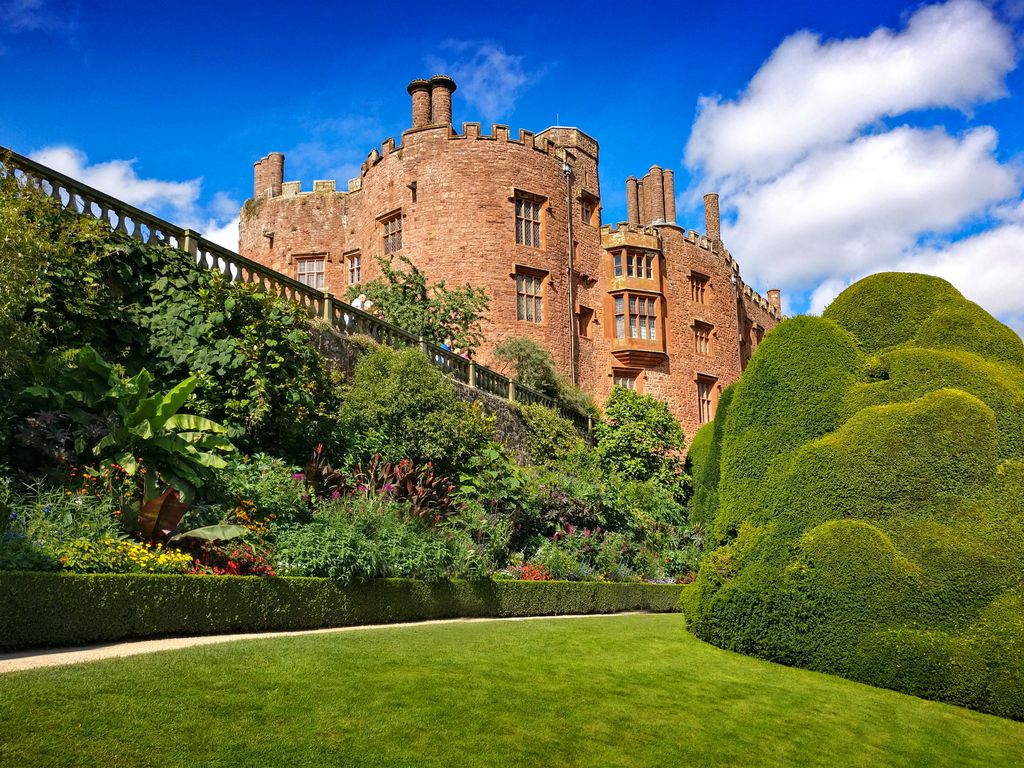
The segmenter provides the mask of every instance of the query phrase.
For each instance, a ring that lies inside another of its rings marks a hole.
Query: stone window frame
[[[645,341],[658,341],[657,330],[662,313],[661,296],[631,291],[622,291],[613,295],[612,302],[614,321],[613,331],[615,339],[635,339]]]
[[[697,373],[695,379],[699,424],[707,424],[714,419],[717,406],[717,399],[719,378],[715,375],[704,373]]]
[[[696,354],[702,356],[709,357],[714,354],[714,334],[715,328],[712,324],[699,320],[695,320],[693,324],[694,344],[694,349]]]
[[[581,222],[589,227],[599,228],[600,224],[600,200],[597,196],[585,191],[580,191],[577,197],[579,206]]]
[[[404,216],[401,208],[397,208],[376,218],[380,229],[379,245],[381,253],[384,257],[391,257],[403,250],[404,229],[403,220]]]
[[[546,296],[550,273],[546,270],[520,264],[516,264],[512,273],[516,295],[516,308],[517,322],[526,323],[530,325],[547,325],[547,314],[545,310]],[[527,287],[536,290],[526,291]]]
[[[581,339],[593,339],[593,332],[591,329],[595,322],[596,314],[593,308],[582,304],[577,304],[577,330],[578,334]]]
[[[708,294],[711,288],[711,281],[709,276],[692,270],[689,277],[690,285],[690,294],[691,302],[695,304],[708,305]]]
[[[611,372],[613,388],[617,386],[641,393],[643,392],[643,369],[638,368],[612,367]]]
[[[348,279],[348,285],[355,285],[361,283],[361,250],[355,250],[344,254]]]
[[[327,257],[326,253],[310,254],[295,255],[293,259],[296,269],[296,280],[306,286],[318,290],[325,290],[326,282],[325,276]],[[311,265],[320,269],[307,270],[307,267]],[[311,277],[312,281],[305,279]]]
[[[654,265],[655,254],[649,251],[627,250],[625,261],[625,276],[640,279],[644,279],[653,280],[655,276]]]
[[[545,250],[546,229],[542,213],[549,208],[547,197],[517,188],[513,188],[510,198],[513,202],[513,214],[515,242],[517,246],[539,250]],[[531,208],[528,212],[530,216],[522,215],[526,212],[526,207]],[[527,226],[523,226],[523,222],[527,222]]]

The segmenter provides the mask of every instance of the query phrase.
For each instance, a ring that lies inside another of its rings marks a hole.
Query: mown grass
[[[678,615],[635,615],[614,617],[433,625],[241,642],[0,676],[0,766],[473,766],[1007,766],[1024,764],[1024,724],[725,652],[690,637]]]

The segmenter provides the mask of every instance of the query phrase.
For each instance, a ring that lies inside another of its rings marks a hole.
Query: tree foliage
[[[550,352],[535,341],[525,337],[513,337],[503,341],[494,348],[493,354],[503,372],[522,384],[554,399],[562,408],[597,417],[598,412],[592,398],[558,372]]]
[[[453,384],[417,349],[394,350],[380,346],[362,357],[344,388],[334,443],[346,449],[345,462],[348,466],[369,461],[375,454],[394,462],[406,458],[418,463],[431,462],[443,475],[456,476],[455,470],[483,448],[494,436],[493,419],[487,417],[477,405],[464,402],[458,398]]]
[[[399,256],[399,267],[390,259],[377,257],[384,277],[349,289],[349,299],[363,292],[383,314],[387,321],[438,345],[449,338],[456,347],[469,351],[475,350],[482,341],[481,321],[489,303],[485,289],[465,284],[456,288],[449,288],[443,280],[430,283],[424,273],[406,256]]]
[[[685,448],[685,439],[682,427],[664,402],[622,387],[614,387],[605,407],[605,420],[595,425],[596,451],[602,465],[609,472],[613,472],[628,480],[645,481],[654,478],[671,489],[679,501],[684,498],[687,477],[683,469],[682,453]]]

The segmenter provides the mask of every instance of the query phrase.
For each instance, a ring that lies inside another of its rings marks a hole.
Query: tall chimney
[[[704,204],[706,228],[706,235],[709,240],[717,241],[721,240],[719,202],[719,197],[717,193],[708,193],[703,196]]]
[[[415,79],[409,84],[407,89],[412,98],[412,129],[423,128],[431,123],[431,106],[430,83],[424,79]]]
[[[269,185],[266,182],[266,157],[265,157],[254,163],[254,189],[253,198],[258,197],[264,192]]]
[[[456,89],[456,85],[453,79],[445,75],[438,74],[430,79],[431,123],[435,125],[452,125],[452,95]]]
[[[277,152],[273,152],[268,154],[266,161],[266,183],[270,185],[272,197],[281,195],[284,175],[284,163],[285,157],[283,153]]]
[[[674,171],[666,168],[663,172],[664,202],[665,216],[666,222],[670,224],[676,224],[676,209],[674,185]]]
[[[644,182],[648,180],[643,178],[638,181],[638,209],[639,223],[644,226],[650,224],[650,218],[648,204],[649,195],[647,186]]]
[[[626,181],[627,193],[627,220],[629,224],[635,225],[639,224],[638,195],[638,183],[634,176],[629,176]]]
[[[777,314],[781,315],[781,293],[780,289],[769,289],[767,292],[767,299],[770,306],[775,310]]]
[[[650,214],[652,223],[664,223],[665,219],[665,208],[664,191],[663,170],[656,165],[651,167],[646,180],[651,184],[649,199]]]

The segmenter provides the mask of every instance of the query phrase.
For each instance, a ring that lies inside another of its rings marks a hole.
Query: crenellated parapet
[[[624,222],[601,226],[601,239],[602,247],[607,250],[624,247],[657,251],[662,250],[662,238],[656,227]]]

